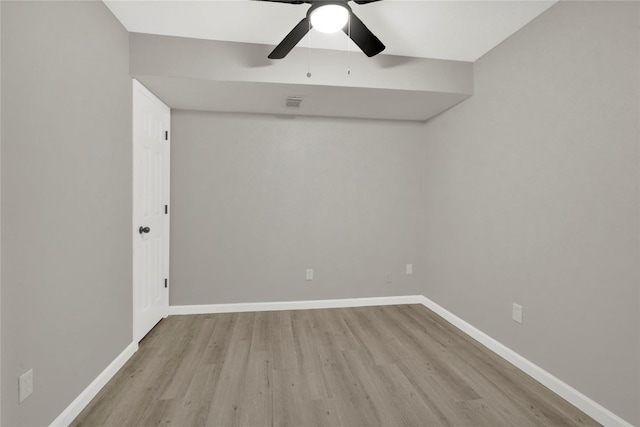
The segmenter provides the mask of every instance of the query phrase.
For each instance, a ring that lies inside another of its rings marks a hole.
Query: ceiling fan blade
[[[310,25],[310,21],[308,17],[304,17],[291,31],[269,55],[268,59],[281,59],[285,57],[298,43],[309,31]]]
[[[377,2],[381,0],[353,0],[355,3],[361,5],[376,2]],[[270,0],[266,0],[268,1]]]
[[[350,25],[348,24],[342,29],[368,57],[374,56],[381,52],[385,49],[385,45],[377,38],[355,14],[351,12],[350,17]],[[350,27],[350,35],[349,32],[349,25]]]

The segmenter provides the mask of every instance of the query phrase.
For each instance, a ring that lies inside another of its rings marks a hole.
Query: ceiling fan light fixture
[[[328,34],[337,32],[344,28],[348,21],[349,14],[348,10],[344,6],[337,4],[327,4],[329,5],[320,6],[311,13],[310,18],[312,27],[323,33],[328,33]]]

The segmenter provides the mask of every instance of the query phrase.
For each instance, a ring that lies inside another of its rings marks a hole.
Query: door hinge
[[[165,215],[168,214],[168,205],[165,205]]]
[[[167,288],[168,286],[168,280],[166,277],[164,280],[164,287]]]
[[[169,131],[165,131],[165,141],[168,141],[169,137]]]

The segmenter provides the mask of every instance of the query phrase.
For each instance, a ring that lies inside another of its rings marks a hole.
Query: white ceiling
[[[327,35],[312,31],[310,39],[313,55],[309,55],[307,37],[282,60],[268,60],[267,55],[305,15],[310,6],[251,0],[103,0],[130,33],[131,74],[172,108],[222,112],[341,117],[400,120],[427,120],[473,95],[473,63],[478,59],[553,5],[557,0],[468,0],[385,0],[364,5],[350,4],[354,12],[388,46],[384,53],[369,59],[355,47],[343,32]],[[286,109],[283,100],[292,95],[303,97],[302,109],[295,111]],[[350,57],[339,51],[354,49]]]
[[[491,1],[477,0],[472,1],[386,0],[361,6],[350,1],[351,8],[381,40],[387,47],[383,54],[474,62],[489,51],[553,5],[557,1],[537,0],[519,1],[503,0]],[[128,31],[133,32],[212,40],[275,45],[304,17],[309,6],[246,0],[172,1],[159,0],[103,0]],[[324,35],[313,30],[311,34],[311,46],[315,48],[347,50],[349,41],[345,34]],[[299,44],[307,46],[309,40],[305,37]]]

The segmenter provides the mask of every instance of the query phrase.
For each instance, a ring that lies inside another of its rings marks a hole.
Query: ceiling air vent
[[[290,109],[299,110],[302,102],[302,98],[300,97],[287,97],[285,100],[285,108]]]

